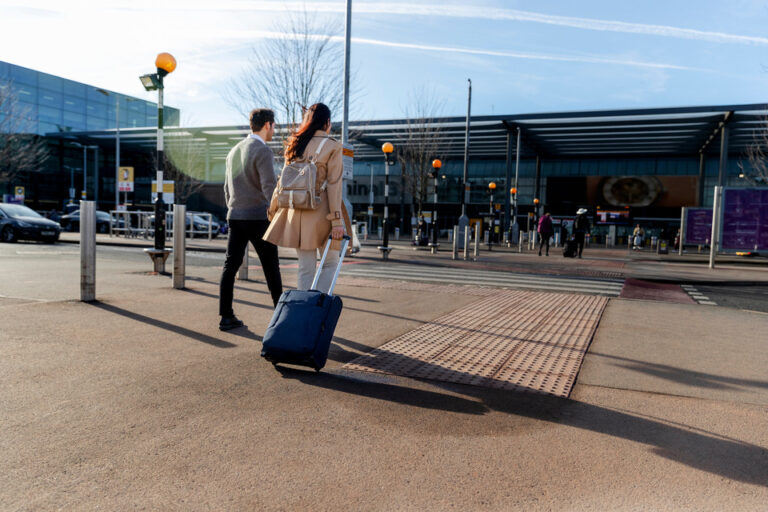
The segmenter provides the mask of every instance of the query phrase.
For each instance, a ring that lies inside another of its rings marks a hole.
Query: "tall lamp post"
[[[368,232],[371,233],[373,232],[373,220],[372,222],[373,214],[374,193],[373,188],[373,167],[371,163],[368,163],[370,174],[369,204],[368,211],[368,215],[369,221]]]
[[[434,192],[433,201],[434,205],[432,219],[432,225],[433,229],[432,236],[432,243],[435,250],[438,246],[438,235],[437,214],[438,194],[439,172],[442,166],[442,163],[440,159],[436,159],[432,161],[434,181]]]
[[[512,209],[512,219],[509,226],[508,241],[509,245],[515,243],[515,228],[517,225],[517,187],[511,187],[509,191],[511,197]]]
[[[491,251],[493,233],[494,221],[493,195],[496,186],[497,186],[495,182],[490,182],[488,186],[489,192],[489,215],[490,219],[488,233],[488,250]]]
[[[388,218],[389,214],[388,207],[389,183],[389,168],[392,162],[394,147],[391,143],[387,142],[382,145],[382,152],[384,153],[385,161],[385,174],[384,197],[384,213],[382,225],[383,229],[383,236],[382,245],[377,248],[382,252],[383,259],[386,260],[391,249],[388,245],[389,237],[389,222]]]
[[[158,118],[157,141],[157,198],[154,205],[155,217],[154,246],[155,250],[164,250],[165,246],[166,225],[165,214],[165,204],[163,198],[164,149],[163,142],[163,99],[164,87],[163,80],[166,75],[174,71],[176,67],[176,60],[170,53],[159,53],[155,62],[157,73],[140,76],[140,80],[147,91],[158,90]]]

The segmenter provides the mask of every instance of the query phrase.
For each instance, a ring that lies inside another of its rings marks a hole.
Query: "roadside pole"
[[[709,268],[714,270],[715,266],[716,254],[719,245],[720,233],[720,211],[722,207],[722,186],[716,186],[714,190],[713,212],[711,238],[710,239],[710,249]]]
[[[172,277],[174,289],[185,289],[185,256],[186,234],[185,230],[186,222],[186,205],[174,204],[173,209],[174,228],[173,233],[173,273]]]
[[[681,212],[680,231],[678,239],[679,248],[678,249],[678,255],[681,256],[683,255],[684,240],[684,236],[686,227],[686,222],[685,224],[687,208],[682,206]]]
[[[96,300],[95,295],[96,248],[95,231],[96,233],[96,214],[95,206],[93,201],[80,201],[80,253],[81,259],[80,300],[84,302],[91,302]]]

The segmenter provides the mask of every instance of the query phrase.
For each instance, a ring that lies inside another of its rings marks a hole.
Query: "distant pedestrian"
[[[220,330],[224,331],[243,326],[243,322],[233,314],[233,292],[235,276],[242,263],[249,241],[257,252],[273,302],[275,306],[282,292],[282,282],[280,273],[277,247],[261,238],[270,224],[267,218],[267,209],[276,184],[276,179],[273,167],[274,154],[266,143],[272,139],[274,132],[274,112],[268,109],[254,109],[249,116],[251,133],[231,150],[226,159],[224,193],[227,206],[227,221],[229,229],[226,257],[220,285]]]
[[[586,234],[591,230],[590,222],[587,216],[587,209],[581,208],[576,211],[577,214],[573,224],[573,230],[575,241],[577,242],[578,252],[577,257],[582,259],[582,256]]]
[[[331,128],[331,111],[325,104],[317,103],[306,109],[302,123],[288,139],[284,154],[286,163],[314,160],[317,172],[315,194],[320,199],[315,209],[302,209],[280,206],[277,194],[273,196],[269,211],[271,223],[263,238],[279,246],[297,249],[298,262],[297,290],[310,290],[316,269],[318,249],[325,245],[330,236],[334,239],[320,273],[317,290],[328,294],[340,256],[341,241],[346,231],[352,233],[348,215],[342,201],[342,144],[329,136]]]
[[[540,238],[540,243],[538,255],[542,256],[542,247],[546,246],[546,256],[549,255],[550,238],[554,235],[554,229],[551,216],[546,211],[539,221],[538,226],[538,231]]]
[[[633,231],[632,238],[633,236],[633,250],[641,250],[642,248],[643,239],[645,235],[643,228],[641,228],[640,224],[637,224]]]

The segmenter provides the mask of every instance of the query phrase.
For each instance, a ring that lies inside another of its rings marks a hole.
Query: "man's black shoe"
[[[226,331],[241,327],[245,324],[234,316],[229,317],[222,317],[218,328],[222,331]]]

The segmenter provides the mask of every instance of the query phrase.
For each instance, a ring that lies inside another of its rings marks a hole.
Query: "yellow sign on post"
[[[175,181],[169,181],[163,180],[163,199],[166,204],[174,204]],[[151,200],[154,202],[157,198],[157,181],[153,179],[151,189]]]
[[[25,188],[22,186],[15,186],[14,189],[15,195],[15,199],[18,201],[24,201],[25,195]]]
[[[121,192],[134,192],[134,167],[119,167],[118,178],[118,190]]]

